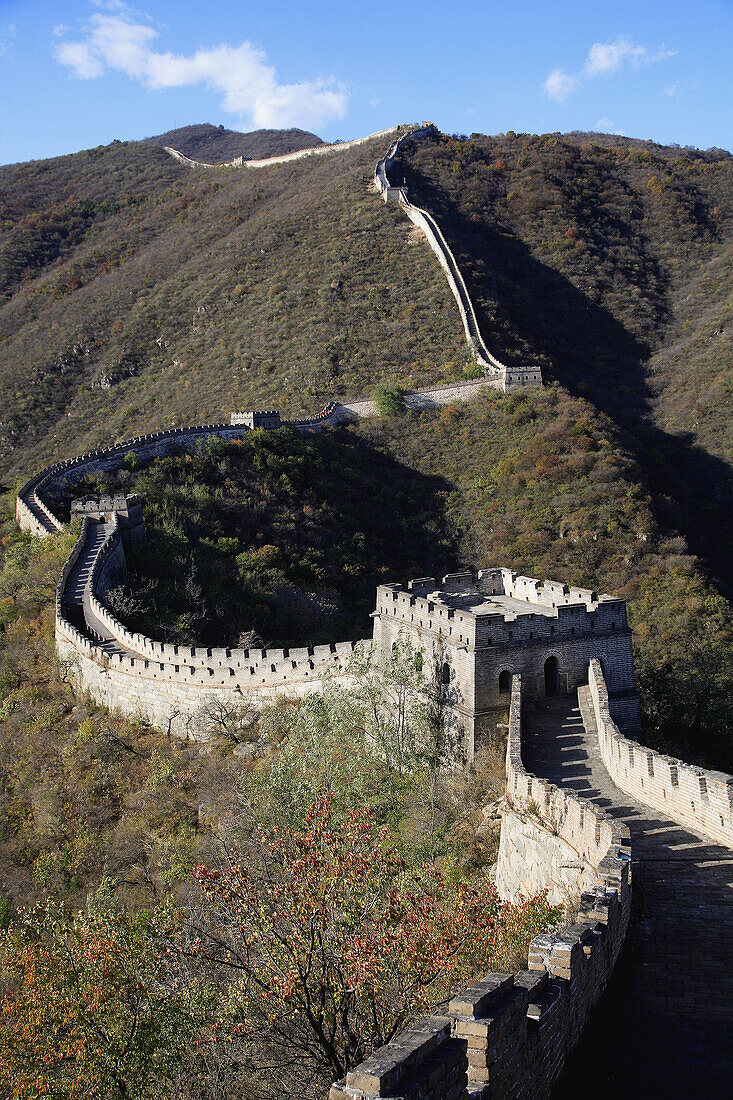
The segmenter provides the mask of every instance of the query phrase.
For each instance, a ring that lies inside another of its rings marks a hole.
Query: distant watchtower
[[[266,411],[256,411],[234,412],[231,415],[231,426],[246,427],[252,429],[258,428],[268,430],[273,430],[281,427],[281,419],[278,410],[268,410]]]
[[[612,717],[622,729],[635,730],[640,726],[638,697],[635,690],[631,637],[624,600],[552,581],[539,581],[502,568],[470,573],[448,574],[439,586],[433,577],[411,580],[406,591],[400,584],[378,586],[373,639],[383,653],[389,652],[403,630],[427,660],[432,660],[445,693],[447,726],[454,739],[456,753],[469,763],[478,747],[494,732],[498,718],[509,706],[512,673],[521,673],[525,697],[531,699],[573,692],[587,680],[590,658],[600,658],[608,687]]]
[[[142,499],[137,493],[127,496],[104,496],[91,498],[75,499],[71,505],[71,520],[85,518],[102,523],[113,523],[115,515],[124,547],[127,548],[136,547],[145,540],[145,531],[142,508]]]

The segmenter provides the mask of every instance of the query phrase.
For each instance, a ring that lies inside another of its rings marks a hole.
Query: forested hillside
[[[165,425],[227,419],[231,409],[267,407],[310,412],[330,398],[367,394],[381,381],[407,386],[472,374],[457,310],[437,260],[395,204],[383,205],[369,186],[384,141],[268,169],[189,170],[166,154],[156,140],[207,160],[278,152],[313,135],[230,133],[196,125],[146,142],[116,143],[67,157],[0,169],[0,472],[6,487],[0,518],[0,964],[7,1024],[0,1034],[0,1091],[10,1096],[104,1094],[114,1061],[118,1095],[271,1100],[283,1094],[322,1098],[329,1081],[462,982],[493,969],[523,968],[530,936],[559,919],[543,898],[503,910],[485,873],[496,852],[496,830],[482,812],[503,790],[503,746],[488,745],[471,772],[442,770],[439,711],[406,644],[377,671],[357,653],[353,690],[254,711],[201,710],[201,747],[79,699],[53,649],[54,590],[74,533],[40,541],[16,529],[13,487],[45,462]],[[471,403],[418,413],[400,409],[354,426],[305,437],[287,427],[142,463],[130,454],[114,474],[88,476],[81,491],[142,491],[148,542],[129,556],[129,575],[108,598],[126,623],[180,642],[304,644],[368,636],[375,584],[456,569],[501,565],[619,594],[628,599],[646,742],[694,761],[733,772],[733,641],[731,537],[731,301],[733,162],[726,152],[673,149],[598,134],[449,138],[407,144],[393,172],[436,217],[460,260],[489,347],[506,362],[540,362],[546,387],[507,396],[487,389]],[[348,998],[308,1026],[306,1009],[325,992]],[[314,903],[327,952],[313,960]],[[258,970],[254,941],[275,960],[273,976]]]
[[[193,460],[171,459],[85,486],[144,490],[151,542],[133,566],[130,591],[119,595],[133,619],[164,638],[232,641],[250,631],[279,644],[365,635],[374,584],[447,567],[501,564],[617,592],[630,599],[648,738],[686,755],[730,768],[731,619],[724,596],[731,588],[730,280],[733,160],[721,150],[704,153],[597,135],[450,137],[436,133],[426,141],[408,143],[394,172],[436,216],[459,257],[489,345],[507,361],[540,361],[548,390],[509,399],[490,395],[471,407],[367,422],[360,429],[305,441],[287,433]],[[381,378],[408,384],[460,376],[468,364],[457,312],[436,260],[395,207],[381,204],[368,187],[382,141],[356,149],[264,170],[187,171],[152,142],[124,143],[0,171],[2,223],[3,466],[9,478],[26,475],[42,461],[165,424],[226,418],[231,408],[276,405],[284,411],[311,410],[331,396],[368,392]],[[226,595],[236,577],[238,598]]]
[[[352,150],[263,169],[189,170],[148,142],[116,144],[57,159],[0,169],[0,343],[6,399],[0,412],[0,463],[16,475],[54,455],[71,455],[94,444],[169,424],[219,420],[235,408],[279,406],[284,412],[312,412],[333,395],[362,395],[384,374],[410,382],[440,380],[460,372],[466,360],[462,332],[450,291],[432,254],[412,238],[400,212],[383,206],[367,189],[384,142],[379,139]]]
[[[731,531],[733,436],[729,414],[733,385],[731,266],[733,262],[733,158],[723,150],[699,151],[598,135],[509,135],[492,138],[476,135],[464,140],[438,135],[427,141],[407,144],[394,173],[405,178],[414,200],[432,209],[457,253],[489,343],[511,361],[540,361],[544,376],[585,397],[610,416],[625,445],[632,449],[661,519],[679,529],[729,589],[733,579],[728,543]]]

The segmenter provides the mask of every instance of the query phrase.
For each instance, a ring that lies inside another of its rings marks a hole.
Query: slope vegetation
[[[435,212],[461,263],[485,333],[493,336],[508,361],[540,361],[545,379],[555,379],[609,415],[620,437],[633,451],[661,522],[678,528],[727,588],[733,583],[728,543],[733,495],[733,437],[728,416],[733,385],[731,270],[733,259],[733,158],[723,150],[700,151],[590,135],[509,135],[492,138],[474,134],[469,140],[436,135],[429,141],[402,145],[403,159],[394,171],[404,176],[414,198]]]
[[[216,641],[253,630],[275,644],[293,640],[299,620],[310,639],[363,634],[374,583],[455,566],[501,564],[621,593],[631,600],[648,738],[682,755],[731,769],[732,619],[724,594],[731,584],[730,300],[732,159],[720,150],[701,153],[590,135],[456,139],[437,134],[426,142],[405,144],[394,178],[406,177],[412,198],[434,213],[464,271],[487,343],[504,361],[539,362],[550,385],[543,394],[483,398],[471,408],[365,422],[347,442],[276,440],[248,452],[177,460],[121,473],[113,488],[144,488],[153,553],[137,560],[126,606],[161,637]],[[0,316],[8,399],[3,421],[4,470],[19,477],[39,462],[169,423],[220,419],[230,408],[276,405],[286,412],[310,410],[326,397],[364,393],[384,376],[398,382],[437,380],[466,370],[466,355],[456,306],[435,259],[401,213],[367,191],[383,140],[353,149],[265,169],[187,170],[150,143],[120,145],[3,171],[2,272],[6,297]],[[228,600],[227,587],[236,575],[242,599]]]
[[[0,170],[0,283],[5,299],[0,309],[0,344],[7,401],[0,415],[2,464],[17,474],[51,455],[65,455],[166,423],[221,419],[231,408],[279,406],[285,412],[312,412],[330,396],[360,396],[385,374],[409,382],[440,381],[462,369],[466,356],[456,306],[433,254],[413,240],[400,212],[383,207],[367,189],[384,142],[379,139],[351,150],[259,170],[190,171],[148,142],[114,145],[55,160]]]
[[[242,156],[246,159],[255,159],[289,153],[300,149],[313,147],[322,144],[322,140],[314,134],[295,128],[287,130],[274,130],[266,129],[245,133],[205,123],[182,127],[145,140],[161,147],[172,147],[193,159],[205,162],[220,163]]]

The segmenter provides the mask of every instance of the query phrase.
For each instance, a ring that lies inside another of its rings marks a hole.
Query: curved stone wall
[[[122,460],[131,450],[142,457],[152,457],[165,454],[182,445],[189,445],[213,435],[226,439],[238,438],[243,433],[243,429],[229,425],[213,424],[169,429],[138,436],[111,446],[94,450],[53,464],[38,473],[21,487],[16,497],[16,519],[20,528],[41,536],[57,533],[63,528],[63,521],[54,514],[41,498],[42,491],[53,481],[76,481],[88,471],[109,468]]]
[[[581,894],[577,921],[562,932],[536,936],[530,946],[528,970],[516,975],[496,973],[470,985],[450,1001],[446,1014],[421,1019],[371,1056],[330,1090],[330,1100],[373,1100],[390,1097],[418,1097],[422,1100],[461,1100],[480,1093],[494,1100],[526,1100],[549,1096],[581,1034],[589,1014],[604,990],[625,939],[630,913],[630,845],[627,827],[615,823],[595,806],[526,772],[521,755],[521,676],[515,675],[512,681],[507,758],[507,799],[514,808],[530,809],[552,839],[559,839],[581,854],[595,883]]]
[[[375,132],[364,137],[348,141],[322,145],[299,150],[293,152],[260,159],[247,159],[241,156],[230,161],[216,164],[196,161],[172,147],[163,147],[167,153],[188,167],[194,167],[211,169],[233,167],[262,168],[308,158],[326,155],[344,151],[366,143],[377,138],[384,137],[394,132],[397,127],[392,127],[385,130]]]
[[[374,176],[375,184],[385,202],[396,199],[409,219],[422,230],[429,245],[437,257],[444,271],[459,309],[467,341],[475,356],[476,360],[489,374],[501,379],[502,388],[506,391],[516,388],[539,387],[542,383],[541,372],[538,367],[524,368],[510,368],[493,356],[486,346],[480,331],[474,307],[458,264],[436,221],[428,211],[411,203],[404,188],[392,186],[389,180],[389,167],[399,152],[403,142],[410,138],[424,137],[436,129],[431,125],[424,125],[410,130],[395,139],[384,156],[377,164]]]
[[[733,776],[692,766],[682,761],[656,752],[622,735],[610,716],[608,693],[600,661],[592,659],[589,671],[589,688],[597,724],[601,759],[617,786],[629,794],[667,815],[675,821],[728,847],[733,847]]]
[[[124,566],[124,553],[116,514],[105,527],[105,537],[99,548],[90,540],[99,527],[84,516],[81,534],[64,568],[57,593],[55,634],[58,654],[68,665],[77,690],[88,692],[99,704],[145,720],[177,735],[205,739],[207,735],[207,711],[214,702],[237,710],[246,703],[256,707],[279,696],[297,698],[323,690],[325,677],[350,683],[346,665],[356,643],[350,642],[296,649],[222,649],[169,645],[126,630],[99,598],[116,580],[116,575]],[[70,591],[77,562],[91,566],[82,594]],[[74,609],[74,619],[85,624],[83,630],[70,621],[69,609]]]
[[[475,356],[477,362],[503,391],[542,386],[540,367],[511,368],[502,363],[487,349],[480,331],[474,307],[458,264],[436,221],[428,211],[410,203],[405,189],[390,185],[388,172],[390,165],[399,152],[402,144],[408,138],[420,138],[436,130],[433,124],[424,123],[420,126],[408,128],[393,140],[384,156],[377,162],[374,173],[374,183],[385,201],[396,199],[410,220],[421,229],[443,269],[459,309],[467,341]],[[321,156],[347,150],[401,129],[394,127],[352,141],[309,148],[291,153],[258,160],[245,160],[242,156],[221,164],[198,162],[170,146],[164,150],[187,167],[208,169],[232,167],[262,168],[316,156]],[[372,415],[371,409],[356,415]]]
[[[257,650],[167,645],[127,630],[103,603],[103,594],[111,585],[111,570],[124,570],[124,553],[116,508],[127,508],[127,501],[111,499],[87,502],[76,510],[85,516],[81,537],[63,571],[57,602],[56,635],[58,655],[71,667],[78,689],[86,691],[101,704],[137,716],[176,733],[189,736],[195,728],[207,703],[215,698],[229,706],[241,706],[245,699],[256,705],[280,695],[299,696],[322,689],[325,675],[349,682],[345,667],[355,643],[343,642],[311,648]],[[51,465],[30,479],[18,492],[15,516],[20,527],[42,538],[59,532],[64,526],[40,495],[55,483],[71,485],[89,472],[117,468],[130,451],[147,460],[213,436],[227,440],[239,438],[251,428],[241,424],[208,424],[149,433]],[[376,413],[372,402],[357,402],[345,407],[334,401],[314,416],[287,423],[304,432]],[[430,407],[473,396],[481,387],[492,383],[491,378],[410,394],[411,407]],[[81,555],[86,555],[91,580],[82,593],[76,580],[71,592],[72,571]],[[92,535],[99,528],[89,519],[103,514],[115,521],[103,541],[92,548]]]
[[[256,706],[280,696],[297,698],[323,689],[326,676],[349,683],[346,665],[356,642],[287,649],[245,649],[168,645],[129,631],[103,603],[103,596],[124,568],[124,552],[117,514],[112,509],[112,519],[105,527],[105,538],[98,546],[91,541],[99,526],[84,515],[80,536],[62,570],[56,596],[56,642],[58,654],[67,666],[78,690],[88,692],[99,704],[148,721],[180,736],[201,736],[207,708],[213,701],[240,708],[245,702]],[[39,495],[55,481],[72,483],[89,471],[117,467],[130,451],[142,458],[152,458],[212,436],[227,439],[240,438],[249,428],[216,424],[149,433],[54,464],[30,479],[18,493],[15,516],[20,527],[42,537],[59,532],[64,525]],[[332,404],[318,414],[292,425],[306,431],[330,422],[338,405]],[[82,591],[73,571],[81,559],[90,574]],[[86,510],[98,513],[100,501]]]
[[[501,896],[514,901],[518,895],[531,896],[546,888],[553,904],[572,902],[573,896],[600,879],[608,886],[617,886],[630,860],[630,838],[628,828],[590,802],[564,787],[559,787],[527,771],[522,761],[522,735],[519,690],[513,682],[506,756],[506,797],[508,809],[503,816],[502,833],[497,871],[497,885]],[[517,859],[517,838],[533,835],[537,850],[537,859]]]

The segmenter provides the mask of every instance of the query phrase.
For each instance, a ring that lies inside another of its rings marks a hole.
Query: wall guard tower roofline
[[[507,710],[512,675],[522,674],[527,699],[570,693],[587,681],[589,660],[597,657],[604,667],[613,717],[625,730],[639,729],[639,705],[635,689],[631,637],[623,599],[553,581],[526,577],[504,567],[447,575],[438,584],[433,576],[414,579],[407,586],[388,584],[378,586],[373,638],[382,653],[387,653],[403,633],[434,664],[443,688],[445,709],[456,754],[470,761],[479,745],[494,733],[497,719]]]

